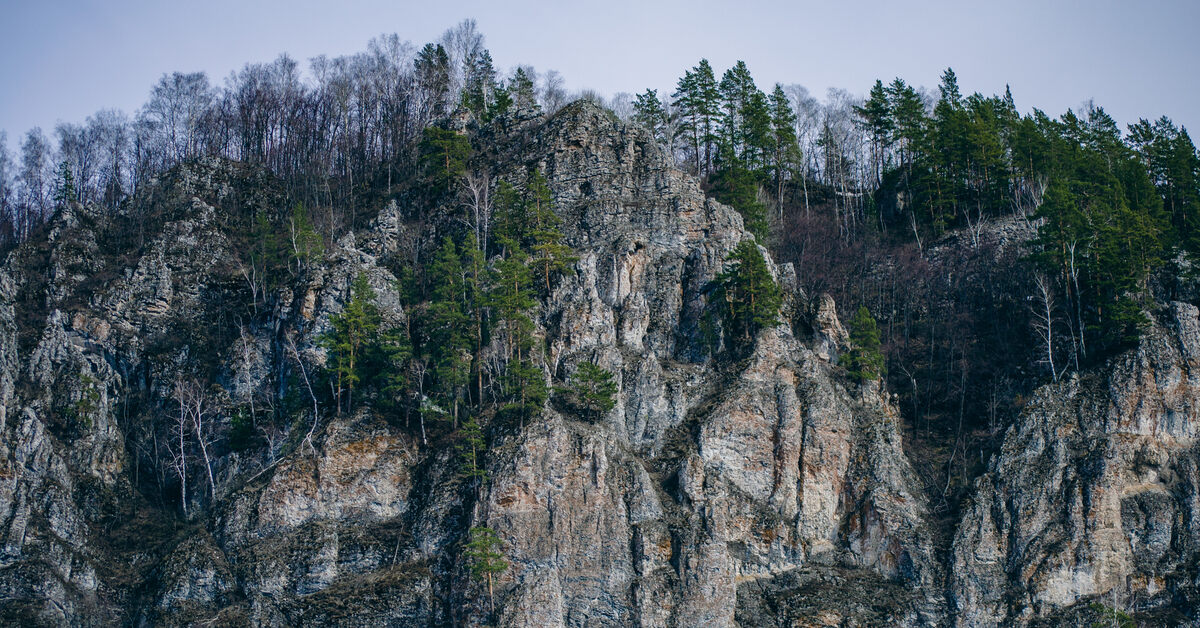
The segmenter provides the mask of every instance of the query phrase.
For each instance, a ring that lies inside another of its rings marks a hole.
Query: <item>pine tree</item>
[[[522,424],[525,418],[542,408],[548,393],[542,369],[535,364],[533,358],[533,322],[527,313],[536,305],[533,288],[533,279],[528,256],[518,243],[506,240],[501,243],[507,254],[494,264],[494,282],[487,302],[495,315],[505,348],[506,366],[502,383],[502,394],[506,401],[503,409],[520,417]]]
[[[449,56],[442,45],[426,44],[418,54],[414,61],[414,69],[417,86],[424,97],[424,104],[429,118],[436,118],[445,115],[449,104],[449,96],[451,72]]]
[[[719,85],[719,90],[723,115],[721,122],[722,132],[720,140],[722,144],[717,156],[725,160],[746,160],[748,127],[746,115],[753,107],[752,100],[758,91],[751,75],[744,61],[739,60],[735,65],[724,73]]]
[[[467,62],[466,78],[462,98],[462,104],[478,118],[482,119],[486,117],[489,110],[494,102],[497,88],[496,75],[492,58],[488,50],[484,49],[477,54],[472,56]]]
[[[553,210],[551,194],[544,175],[536,169],[530,179],[527,204],[532,218],[532,239],[533,263],[541,272],[544,283],[545,294],[549,295],[551,288],[551,273],[564,273],[571,270],[571,266],[578,258],[572,254],[571,248],[563,243],[564,236],[559,229],[560,219]]]
[[[775,181],[776,197],[780,219],[782,219],[784,200],[784,183],[790,172],[798,167],[801,157],[801,153],[795,130],[796,116],[781,85],[776,84],[770,97],[772,133],[773,137],[772,166],[772,174]]]
[[[377,369],[380,381],[380,391],[384,407],[395,408],[403,406],[410,389],[409,374],[409,364],[413,351],[411,341],[403,327],[392,327],[380,332],[377,347]],[[406,428],[408,413],[406,408]]]
[[[718,124],[720,112],[720,93],[715,74],[707,59],[702,59],[696,69],[696,87],[700,108],[703,133],[702,137],[705,149],[705,174],[711,174],[716,154],[716,144],[718,140]]]
[[[294,208],[289,223],[290,246],[293,258],[297,261],[298,271],[308,267],[321,259],[324,253],[324,245],[322,237],[318,234],[313,226],[308,213],[303,203],[298,203]]]
[[[759,186],[758,177],[738,161],[723,162],[720,169],[712,175],[710,192],[715,199],[734,208],[742,216],[745,227],[759,239],[765,241],[768,231],[766,208],[758,199]]]
[[[570,388],[559,390],[568,396],[575,407],[591,418],[596,419],[606,414],[615,407],[617,386],[613,379],[613,374],[591,362],[580,362],[570,380]]]
[[[493,101],[486,111],[485,120],[493,120],[507,114],[512,107],[514,102],[510,91],[503,87],[497,87],[493,93]]]
[[[541,110],[537,102],[535,85],[532,77],[526,71],[524,67],[518,67],[511,78],[508,85],[508,92],[512,99],[515,106],[519,109],[531,109],[535,111]]]
[[[478,498],[484,482],[488,480],[488,473],[482,464],[482,459],[486,451],[486,441],[481,427],[475,417],[471,416],[463,423],[457,448],[462,459],[461,475],[473,485]]]
[[[767,96],[755,88],[748,99],[742,112],[744,149],[743,160],[749,167],[757,170],[763,179],[767,179],[770,163],[770,157],[775,146],[775,137],[772,121],[771,110]]]
[[[472,320],[467,311],[468,300],[467,281],[458,249],[447,235],[430,266],[431,300],[428,310],[427,332],[431,369],[437,383],[437,395],[450,409],[450,418],[456,427],[464,388],[469,381],[474,344],[472,340]]]
[[[859,119],[859,125],[868,132],[871,139],[873,176],[876,186],[881,179],[884,168],[884,156],[892,138],[894,123],[887,91],[879,79],[871,89],[868,99],[860,106],[856,106],[854,110]]]
[[[506,181],[502,180],[497,183],[497,187],[494,197],[494,220],[495,226],[493,242],[499,245],[503,248],[509,244],[522,245],[525,241],[530,229],[531,218],[528,209],[528,205],[518,189]]]
[[[782,302],[782,292],[774,280],[758,247],[753,241],[746,240],[739,243],[727,258],[725,268],[714,281],[715,285],[710,303],[719,313],[727,342],[737,339],[749,343],[760,330],[778,323],[778,315]]]
[[[507,570],[508,564],[502,551],[502,543],[495,531],[488,527],[482,526],[475,526],[470,531],[470,539],[465,548],[464,554],[467,559],[470,571],[474,579],[485,581],[487,585],[491,612],[495,613],[494,596],[494,579]]]
[[[446,194],[456,189],[459,179],[466,170],[466,166],[472,151],[469,141],[465,136],[451,130],[431,126],[424,129],[422,140],[419,147],[422,167],[432,189],[439,195]]]
[[[484,391],[483,378],[483,350],[485,341],[489,295],[489,284],[492,276],[485,259],[484,253],[480,248],[473,234],[468,234],[462,250],[462,263],[466,284],[466,302],[471,324],[469,340],[474,346],[474,356],[471,363],[476,375],[476,391],[478,401],[482,404]]]
[[[323,344],[329,353],[332,366],[332,374],[335,379],[335,392],[339,413],[342,407],[341,400],[344,391],[346,395],[346,410],[352,409],[353,392],[357,384],[362,380],[361,361],[370,344],[374,342],[380,325],[380,314],[375,303],[375,294],[365,273],[359,273],[351,286],[351,298],[345,305],[341,313],[330,316],[331,331],[323,339]]]
[[[668,120],[666,110],[662,102],[659,98],[656,90],[648,89],[645,92],[636,96],[633,104],[634,110],[633,120],[647,129],[656,142],[664,146],[669,146],[671,138],[667,137],[667,128]]]
[[[887,97],[894,124],[894,139],[899,145],[901,167],[910,174],[915,157],[915,153],[923,143],[927,121],[925,106],[916,90],[897,77],[887,88]]]
[[[697,74],[689,69],[678,81],[676,90],[672,95],[676,111],[679,132],[690,139],[690,146],[695,174],[699,176],[704,172],[703,154],[701,148],[702,118],[702,107],[697,88]]]
[[[75,188],[74,177],[72,170],[68,161],[65,160],[60,163],[60,166],[55,178],[55,190],[53,200],[57,209],[65,206],[69,203],[77,200],[77,193]]]
[[[886,373],[885,360],[880,348],[881,344],[880,335],[876,322],[866,307],[860,305],[850,323],[850,339],[851,349],[847,356],[846,366],[851,377],[860,382],[874,380]]]

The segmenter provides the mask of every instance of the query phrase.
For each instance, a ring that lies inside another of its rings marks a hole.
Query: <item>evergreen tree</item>
[[[796,116],[781,85],[776,84],[770,97],[772,134],[773,138],[772,163],[772,175],[775,181],[776,197],[780,219],[782,219],[784,200],[784,182],[792,171],[799,166],[801,155],[795,129]]]
[[[724,160],[747,160],[747,138],[750,131],[746,115],[755,108],[754,95],[759,92],[745,63],[739,60],[735,65],[724,73],[719,86],[723,116],[721,122],[722,132],[720,149],[717,155]]]
[[[362,378],[361,361],[370,344],[374,342],[380,325],[380,314],[375,303],[375,294],[365,273],[359,273],[352,284],[350,300],[346,303],[341,313],[330,316],[331,332],[324,336],[323,343],[329,354],[329,361],[332,365],[331,373],[335,380],[334,388],[339,414],[342,407],[341,402],[343,391],[346,395],[346,410],[352,409],[353,391]]]
[[[69,163],[65,160],[60,163],[58,172],[55,178],[55,190],[53,199],[56,208],[60,208],[77,199],[77,193],[74,181],[74,176]]]
[[[463,424],[460,434],[460,439],[457,445],[462,461],[460,473],[472,484],[476,492],[477,499],[484,483],[488,478],[488,471],[483,467],[482,459],[486,451],[486,441],[481,427],[475,417],[471,416]]]
[[[533,79],[524,67],[518,67],[511,78],[508,85],[508,92],[512,99],[515,106],[519,109],[531,109],[536,111],[540,110],[536,96],[536,90]]]
[[[558,390],[568,397],[573,406],[590,418],[597,419],[608,413],[615,407],[617,387],[612,373],[590,362],[580,362],[571,378],[569,388]]]
[[[894,123],[887,91],[879,79],[871,89],[868,99],[860,106],[856,106],[854,110],[859,119],[859,124],[869,135],[871,143],[873,175],[876,185],[880,181],[885,166],[884,161],[885,153],[890,143],[893,132]]]
[[[539,269],[544,281],[545,294],[549,295],[551,288],[550,280],[552,273],[563,273],[571,270],[571,264],[579,259],[571,254],[571,248],[563,243],[563,235],[559,229],[560,219],[553,210],[552,199],[545,177],[540,171],[536,170],[531,175],[526,205],[532,218],[532,239],[533,263]]]
[[[462,103],[464,107],[472,112],[477,118],[484,119],[495,101],[496,93],[498,87],[492,58],[488,50],[484,49],[477,54],[473,55],[468,59],[466,72],[465,83],[462,95]]]
[[[712,175],[710,192],[715,199],[736,209],[742,217],[746,228],[760,240],[766,240],[768,228],[765,206],[758,200],[759,185],[757,175],[737,161],[722,163],[721,168]]]
[[[486,119],[491,120],[504,115],[512,108],[514,102],[509,90],[503,87],[499,87],[493,92],[494,100],[487,110]]]
[[[380,381],[379,389],[384,407],[395,409],[405,405],[404,401],[410,391],[409,372],[409,364],[413,351],[411,341],[403,327],[392,327],[382,331],[379,335],[377,350],[377,371]],[[406,426],[408,414],[405,410]]]
[[[530,232],[532,219],[529,214],[528,205],[518,189],[506,181],[501,180],[497,184],[497,188],[494,197],[494,216],[495,228],[493,241],[503,248],[509,245],[521,245],[526,239]]]
[[[761,178],[767,179],[770,165],[770,159],[776,144],[771,110],[767,96],[755,88],[750,95],[742,112],[744,150],[742,158],[747,167],[757,170]]]
[[[851,377],[860,382],[877,379],[886,373],[885,359],[881,349],[880,333],[875,320],[866,307],[860,305],[850,323],[850,351],[847,355],[846,366]]]
[[[494,598],[494,579],[507,570],[508,564],[504,557],[502,550],[502,541],[493,529],[483,526],[477,526],[470,529],[470,539],[465,548],[464,554],[468,561],[468,565],[473,578],[487,583],[491,612],[495,613]]]
[[[322,237],[316,231],[302,202],[294,207],[289,223],[289,242],[293,258],[297,263],[298,271],[307,268],[315,262],[320,261],[324,253],[324,245]]]
[[[1185,129],[1178,128],[1165,116],[1151,123],[1144,119],[1129,127],[1129,142],[1139,155],[1150,178],[1163,201],[1164,210],[1169,218],[1175,234],[1174,239],[1194,260],[1200,260],[1200,155]]]
[[[449,409],[450,418],[457,428],[460,402],[469,379],[474,345],[472,341],[472,320],[466,309],[469,299],[466,276],[462,267],[460,255],[452,240],[447,235],[430,266],[431,299],[428,310],[428,350],[431,361],[431,370],[437,383],[436,395]]]
[[[887,88],[887,96],[894,127],[893,136],[899,147],[901,165],[907,172],[911,172],[911,166],[915,157],[914,153],[923,143],[927,121],[925,106],[916,90],[897,77]]]
[[[541,409],[548,395],[543,371],[533,361],[533,322],[527,313],[536,305],[533,288],[533,279],[528,256],[517,242],[503,241],[502,245],[507,254],[495,263],[494,280],[488,300],[489,306],[495,314],[502,337],[507,361],[502,383],[502,394],[506,401],[503,409],[520,417],[521,421]]]
[[[725,269],[717,276],[710,303],[718,311],[728,343],[734,339],[749,343],[760,330],[778,323],[778,315],[782,302],[782,292],[774,280],[758,247],[753,241],[746,240],[739,243],[727,258]]]
[[[426,127],[423,132],[423,137],[419,147],[422,167],[431,187],[439,196],[452,192],[455,188],[459,179],[466,170],[466,166],[472,150],[468,138],[454,131],[437,127]]]
[[[668,146],[670,139],[667,135],[668,120],[666,110],[656,91],[648,88],[645,92],[636,96],[633,104],[634,110],[633,120],[650,131],[653,138],[661,145]]]
[[[702,129],[701,114],[701,106],[697,88],[697,77],[694,71],[688,69],[678,82],[676,90],[672,95],[676,111],[678,129],[681,135],[688,138],[694,172],[699,176],[704,172],[703,155],[701,148],[701,135]]]
[[[484,390],[483,381],[483,351],[485,340],[489,294],[489,285],[491,274],[484,255],[473,234],[468,234],[462,250],[462,264],[466,285],[466,299],[470,322],[469,342],[474,345],[474,356],[471,363],[475,373],[477,399],[482,404]]]
[[[706,58],[702,59],[694,70],[695,80],[695,95],[701,133],[701,140],[704,147],[704,174],[711,174],[715,157],[715,145],[718,140],[717,133],[717,124],[720,111],[720,93],[714,71]]]
[[[426,44],[418,54],[414,61],[414,69],[417,86],[424,97],[424,106],[430,118],[436,118],[446,115],[449,103],[450,89],[451,67],[449,56],[443,46],[439,44]]]
[[[532,344],[530,336],[526,335],[518,339],[522,347],[515,358],[507,363],[504,378],[504,394],[506,401],[502,409],[506,412],[519,418],[522,427],[526,418],[531,417],[542,410],[549,395],[549,390],[546,384],[544,370],[535,363],[531,354]]]

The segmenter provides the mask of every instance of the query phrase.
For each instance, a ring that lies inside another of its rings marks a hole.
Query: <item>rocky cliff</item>
[[[362,272],[375,290],[384,318],[399,325],[407,316],[396,288],[396,263],[411,242],[435,242],[430,224],[413,221],[402,204],[388,204],[369,225],[340,239],[317,267],[263,297],[239,264],[245,246],[232,215],[282,202],[266,176],[232,163],[192,163],[164,176],[123,216],[105,216],[79,206],[60,211],[46,233],[9,254],[0,276],[0,622],[29,625],[481,625],[529,626],[990,625],[1091,613],[1092,602],[1143,607],[1184,622],[1195,606],[1196,405],[1200,326],[1194,306],[1176,303],[1134,351],[1101,370],[1040,390],[1005,439],[947,551],[927,513],[925,495],[904,449],[899,413],[876,383],[853,384],[836,363],[847,339],[829,299],[810,299],[795,287],[804,270],[768,265],[786,292],[784,316],[737,356],[710,356],[701,329],[709,285],[746,232],[737,212],[707,198],[693,180],[673,168],[648,135],[588,103],[576,103],[548,119],[532,118],[492,140],[498,170],[538,167],[545,173],[576,262],[533,312],[545,379],[561,383],[584,360],[616,374],[616,405],[597,421],[550,403],[529,422],[487,425],[486,483],[469,486],[449,438],[424,440],[403,418],[362,406],[354,413],[306,412],[247,449],[214,441],[211,459],[189,489],[168,482],[173,452],[156,434],[185,403],[180,381],[204,380],[211,420],[231,426],[237,409],[270,402],[306,408],[327,355],[318,339],[348,300],[351,281]],[[485,585],[471,578],[461,552],[469,528],[485,525],[498,532],[508,567],[496,581],[493,613]]]
[[[1200,498],[1196,439],[1200,408],[1200,322],[1195,305],[1175,302],[1161,312],[1136,349],[1112,360],[1105,367],[1038,390],[1017,423],[1008,430],[1002,448],[976,486],[976,494],[956,532],[951,592],[960,625],[991,625],[1027,622],[1044,616],[1067,618],[1084,606],[1145,612],[1147,618],[1161,624],[1194,623],[1197,618],[1197,506]]]

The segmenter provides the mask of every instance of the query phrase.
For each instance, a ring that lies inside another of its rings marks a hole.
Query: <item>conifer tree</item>
[[[486,442],[482,429],[475,416],[471,416],[464,422],[460,431],[460,440],[457,446],[462,460],[462,464],[460,472],[472,485],[478,498],[484,482],[488,481],[488,473],[482,464],[482,459],[486,451]]]
[[[483,352],[489,302],[489,285],[492,275],[487,265],[484,253],[480,248],[473,234],[468,234],[462,250],[462,263],[465,280],[467,309],[470,320],[469,340],[474,347],[472,366],[475,371],[477,398],[482,405],[483,395]]]
[[[298,271],[308,267],[313,263],[320,260],[324,253],[324,244],[321,236],[316,231],[312,224],[310,217],[303,203],[298,203],[294,208],[289,223],[289,229],[290,247],[293,259],[297,262]]]
[[[493,241],[500,245],[502,249],[510,245],[522,245],[529,232],[531,219],[529,215],[527,202],[516,188],[506,181],[502,180],[497,183],[495,198],[495,237]]]
[[[53,199],[57,208],[63,207],[77,199],[77,193],[75,187],[73,172],[68,161],[64,160],[60,164],[58,172],[55,178],[55,190]]]
[[[462,95],[462,105],[481,119],[486,117],[495,100],[497,88],[496,74],[492,58],[488,50],[484,49],[477,54],[471,56],[467,63],[466,79]]]
[[[332,374],[335,379],[335,393],[339,414],[342,406],[341,399],[345,391],[347,411],[352,408],[353,392],[357,384],[362,380],[361,361],[370,343],[374,342],[380,325],[380,314],[375,303],[375,294],[365,273],[359,273],[352,284],[351,297],[341,313],[330,316],[331,332],[323,338],[323,343],[329,354],[332,365]]]
[[[571,377],[569,388],[559,390],[567,395],[576,407],[591,418],[598,418],[606,414],[615,407],[617,387],[611,372],[590,362],[582,362],[577,365],[575,373]]]
[[[711,304],[719,313],[727,342],[735,339],[749,343],[760,329],[777,324],[779,309],[782,303],[782,293],[775,282],[757,245],[752,241],[746,240],[739,243],[727,258],[725,269],[716,277]]]
[[[692,162],[695,174],[702,175],[704,171],[704,160],[701,148],[702,118],[702,107],[697,88],[697,74],[692,70],[688,70],[678,81],[676,91],[672,94],[678,117],[677,121],[680,133],[689,138],[689,145],[692,155]]]
[[[887,91],[879,79],[871,89],[868,99],[860,106],[856,106],[854,110],[859,119],[860,126],[867,131],[871,139],[872,160],[874,183],[878,186],[884,167],[884,156],[892,136],[894,123]]]
[[[449,104],[451,71],[449,55],[441,44],[430,44],[425,45],[414,60],[414,69],[417,86],[424,97],[424,105],[428,118],[435,118],[445,115]]]
[[[514,102],[510,91],[504,87],[497,87],[493,93],[494,100],[486,111],[485,120],[493,120],[508,113],[512,107]]]
[[[424,129],[423,138],[420,144],[421,163],[432,188],[439,194],[445,194],[453,190],[458,183],[459,179],[466,170],[466,165],[472,150],[468,139],[455,131],[432,126]]]
[[[475,526],[470,531],[470,539],[465,548],[464,554],[468,561],[468,566],[473,577],[477,580],[485,581],[487,585],[491,612],[495,613],[494,596],[494,579],[507,570],[508,564],[502,551],[502,542],[494,530],[485,526]]]
[[[715,147],[718,140],[717,133],[717,128],[720,104],[720,94],[715,74],[707,59],[702,59],[695,69],[695,87],[700,116],[701,136],[704,147],[704,154],[705,174],[711,174],[715,157]]]
[[[563,235],[559,229],[560,219],[553,210],[551,194],[544,175],[535,169],[530,181],[527,205],[532,218],[532,239],[533,263],[540,271],[544,284],[545,294],[549,295],[551,288],[551,274],[571,271],[571,266],[578,258],[572,255],[571,248],[563,243]]]
[[[858,382],[876,380],[886,372],[884,356],[881,351],[880,333],[875,320],[865,306],[860,305],[850,323],[850,340],[851,348],[846,361],[849,374]]]
[[[738,161],[732,160],[723,163],[721,168],[713,173],[711,180],[711,193],[715,199],[732,207],[742,216],[745,227],[759,239],[765,241],[768,231],[766,208],[758,199],[759,186],[757,175]]]
[[[719,85],[719,90],[723,115],[721,122],[722,131],[719,157],[724,160],[745,159],[747,134],[748,130],[747,113],[753,107],[752,102],[754,94],[758,92],[751,75],[744,61],[739,60],[735,65],[724,73]]]
[[[775,181],[776,197],[780,219],[782,219],[784,200],[784,182],[790,172],[797,167],[801,158],[800,149],[795,130],[796,116],[781,85],[776,84],[770,97],[772,133],[773,137],[772,164],[772,174]]]
[[[409,363],[413,350],[411,342],[405,329],[397,326],[386,329],[379,333],[377,350],[378,356],[377,370],[380,384],[379,390],[385,407],[396,408],[405,405],[406,427],[408,414],[405,398],[409,393]]]
[[[466,310],[469,296],[467,292],[467,282],[458,249],[447,235],[430,266],[431,300],[428,311],[428,343],[432,372],[438,384],[437,388],[438,396],[450,409],[450,418],[457,428],[460,402],[463,396],[463,390],[469,380],[473,350],[471,318]]]
[[[887,88],[887,96],[894,126],[894,139],[899,145],[899,154],[902,168],[911,175],[911,167],[915,157],[915,153],[924,141],[924,133],[927,121],[925,106],[916,90],[897,77]]]
[[[536,91],[533,78],[526,71],[524,67],[518,67],[511,78],[508,85],[508,91],[514,105],[519,109],[526,109],[541,110],[537,102]]]
[[[495,263],[494,280],[488,302],[496,317],[503,335],[507,361],[503,379],[503,394],[506,400],[504,410],[517,414],[523,423],[525,417],[541,409],[548,393],[542,369],[535,364],[532,356],[534,325],[527,312],[536,305],[533,289],[533,279],[528,256],[517,242],[506,241],[501,243],[507,254]]]
[[[651,135],[660,145],[669,146],[669,139],[666,133],[668,121],[666,110],[656,91],[648,88],[645,92],[636,96],[633,104],[634,112],[633,120],[650,131]]]

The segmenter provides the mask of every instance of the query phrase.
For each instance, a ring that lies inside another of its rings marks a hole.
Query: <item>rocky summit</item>
[[[1115,601],[1165,625],[1195,622],[1200,598],[1200,319],[1193,304],[1165,302],[1133,348],[1036,390],[1026,399],[951,521],[935,511],[897,401],[877,379],[848,373],[851,343],[831,297],[800,290],[807,268],[775,262],[734,209],[710,199],[647,132],[584,100],[548,116],[516,115],[485,125],[468,117],[449,124],[447,133],[471,131],[497,178],[541,174],[569,254],[562,268],[532,266],[536,288],[524,332],[478,334],[472,367],[457,399],[423,390],[432,358],[406,378],[403,405],[339,379],[337,334],[362,307],[355,284],[366,284],[380,328],[409,329],[437,313],[410,293],[412,260],[431,260],[464,215],[458,207],[402,195],[362,210],[366,218],[302,266],[256,266],[253,215],[285,209],[280,184],[265,170],[219,158],[189,161],[159,176],[116,212],[76,203],[61,207],[41,232],[12,249],[0,267],[0,622],[7,625],[518,626],[876,626],[1090,625],[1116,616]],[[728,259],[749,241],[780,290],[780,314],[734,347],[731,326],[713,320]],[[514,346],[546,394],[529,412],[467,410],[500,393]],[[574,403],[568,390],[585,363],[613,375],[608,403]],[[282,239],[299,260],[294,221]],[[484,245],[497,269],[507,254]]]

